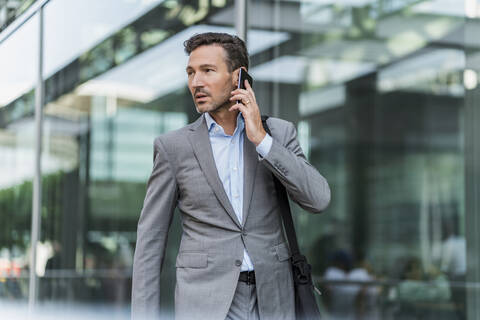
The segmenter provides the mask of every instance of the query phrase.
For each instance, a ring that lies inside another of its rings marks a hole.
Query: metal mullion
[[[470,90],[465,89],[465,105],[464,122],[465,148],[464,152],[465,158],[465,222],[467,270],[466,275],[466,309],[466,319],[470,320],[479,319],[480,315],[480,306],[478,302],[480,298],[480,218],[478,214],[480,207],[480,147],[478,142],[480,137],[480,112],[478,105],[480,102],[480,88],[477,81],[477,87]],[[465,38],[466,42],[473,39],[478,39],[476,26],[477,20],[465,18]],[[472,59],[473,53],[469,53],[465,48],[466,60],[465,70],[474,70],[478,75],[479,64]]]
[[[38,9],[39,21],[38,56],[38,71],[37,84],[35,94],[35,166],[33,191],[32,210],[31,233],[31,244],[30,267],[29,273],[30,277],[28,302],[29,308],[29,313],[31,316],[34,312],[38,297],[38,279],[36,273],[37,249],[37,244],[40,238],[41,222],[42,189],[41,178],[41,165],[42,143],[42,135],[43,115],[42,113],[44,101],[43,61],[43,5]]]
[[[45,4],[51,0],[37,0],[34,4],[18,17],[0,33],[0,45],[7,39],[11,36],[27,22],[31,18],[42,8],[43,8]]]
[[[244,40],[246,44],[247,42],[247,28],[248,30],[247,16],[248,0],[235,0],[235,13],[236,11],[235,27],[237,34],[237,36]]]

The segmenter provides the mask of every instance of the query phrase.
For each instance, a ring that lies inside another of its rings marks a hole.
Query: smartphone
[[[237,83],[237,88],[242,89],[246,89],[245,84],[244,84],[247,79],[251,87],[253,87],[253,78],[242,68],[240,68],[238,84]],[[239,103],[238,99],[237,101],[237,105]]]
[[[242,68],[240,68],[239,79],[237,86],[237,88],[242,89],[246,89],[244,84],[245,80],[248,80],[249,84],[253,87],[253,80],[251,76]]]

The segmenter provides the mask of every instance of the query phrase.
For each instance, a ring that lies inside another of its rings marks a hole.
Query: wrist
[[[266,133],[263,129],[262,132],[257,136],[259,137],[252,142],[254,143],[256,147],[257,146],[262,142],[266,135]]]

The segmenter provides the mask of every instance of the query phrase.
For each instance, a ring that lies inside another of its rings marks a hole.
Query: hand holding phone
[[[263,127],[260,110],[255,98],[255,93],[251,90],[253,82],[252,77],[247,73],[245,69],[241,68],[239,72],[237,87],[232,93],[231,101],[237,101],[229,109],[229,111],[238,111],[242,113],[245,121],[245,130],[247,138],[257,147],[262,142],[266,135],[266,133]],[[245,86],[245,80],[248,81],[250,88],[247,90]]]
[[[251,87],[253,87],[253,79],[244,68],[240,68],[239,76],[237,86],[238,89],[246,89],[245,84],[245,80],[249,80],[248,81]],[[239,103],[238,99],[236,103]]]

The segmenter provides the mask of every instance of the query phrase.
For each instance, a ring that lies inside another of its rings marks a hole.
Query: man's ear
[[[232,84],[236,89],[238,82],[240,70],[240,68],[237,68],[237,69],[233,71],[232,82],[233,82]]]
[[[232,80],[235,82],[232,84],[236,87],[238,84],[239,77],[240,71],[240,69],[244,69],[245,71],[249,71],[244,67],[240,67],[233,71],[233,75]]]

